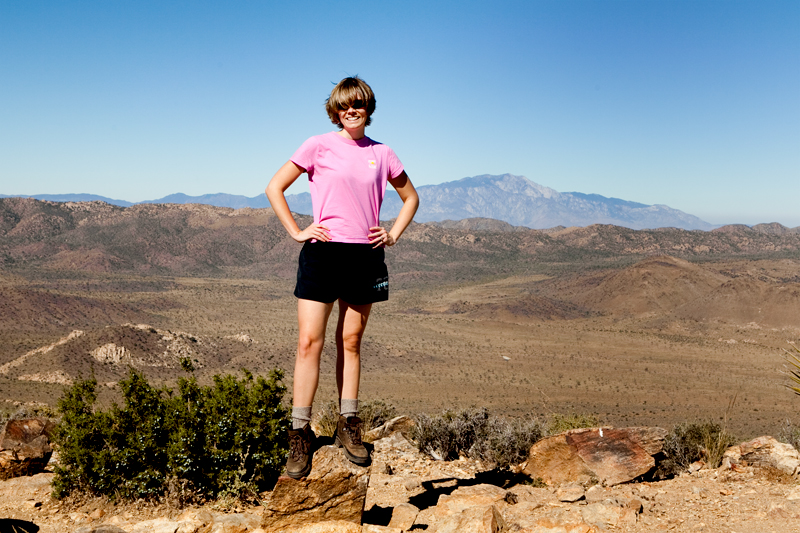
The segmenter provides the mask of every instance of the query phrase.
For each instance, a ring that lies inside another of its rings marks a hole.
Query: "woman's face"
[[[344,129],[352,131],[366,128],[367,112],[365,105],[361,101],[356,101],[347,110],[339,110],[339,119]],[[353,106],[361,105],[362,107],[353,108]]]

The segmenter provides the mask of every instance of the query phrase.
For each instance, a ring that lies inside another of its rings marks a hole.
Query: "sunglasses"
[[[345,111],[350,108],[356,109],[367,108],[367,102],[362,100],[355,100],[349,103],[342,103],[339,107],[340,110]]]

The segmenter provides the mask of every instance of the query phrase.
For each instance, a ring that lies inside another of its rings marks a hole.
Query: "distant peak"
[[[524,176],[520,176],[507,173],[502,175],[491,175],[487,174],[470,177],[466,177],[459,180],[440,185],[449,185],[458,188],[495,187],[505,192],[520,194],[527,196],[535,197],[552,198],[557,197],[560,193],[553,189],[541,185],[532,181]]]

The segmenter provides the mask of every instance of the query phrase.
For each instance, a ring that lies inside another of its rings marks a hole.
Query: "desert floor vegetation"
[[[778,433],[786,420],[796,419],[797,399],[785,389],[783,349],[787,340],[800,339],[800,325],[771,323],[768,319],[743,321],[737,306],[727,315],[703,306],[716,292],[674,309],[649,308],[639,313],[600,312],[574,302],[593,289],[599,295],[605,275],[603,269],[581,274],[573,265],[563,276],[538,273],[494,277],[480,281],[399,282],[389,302],[375,305],[363,344],[362,397],[383,399],[403,414],[428,413],[479,406],[498,414],[544,420],[551,414],[587,413],[611,425],[658,425],[667,428],[689,421],[723,421],[732,392],[738,392],[737,402],[727,415],[726,427],[741,437]],[[77,307],[64,310],[61,318],[42,314],[40,327],[19,329],[3,321],[0,366],[67,334],[73,329],[95,329],[123,322],[130,308],[154,327],[185,332],[203,339],[207,346],[222,346],[224,338],[242,338],[241,348],[196,371],[199,382],[207,384],[214,373],[238,373],[242,367],[265,377],[272,368],[292,369],[297,331],[291,279],[213,278],[46,272],[31,272],[13,279],[13,287],[27,290],[29,298],[58,295]],[[737,260],[702,263],[709,276],[756,284],[754,295],[777,290],[791,302],[798,262],[790,259],[745,261]],[[23,375],[44,375],[66,364],[52,358],[55,352],[29,359],[24,366],[0,375],[0,395],[11,407],[36,401],[53,403],[65,386],[50,382],[18,379]],[[333,330],[329,332],[323,359],[317,410],[335,397]],[[100,404],[120,394],[118,383],[128,369],[122,366],[117,379],[97,388]],[[751,293],[719,293],[755,308],[760,304]],[[658,305],[660,291],[675,291],[677,281],[645,295]],[[744,291],[740,285],[723,284],[721,290]],[[693,274],[688,266],[682,275]]]

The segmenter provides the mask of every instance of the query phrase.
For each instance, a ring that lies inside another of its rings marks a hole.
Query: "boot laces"
[[[291,456],[293,460],[298,461],[302,459],[302,457],[308,454],[309,442],[300,435],[291,435],[289,439],[290,449]]]
[[[362,422],[358,421],[359,422],[346,422],[343,429],[349,436],[352,444],[357,445],[362,445],[362,439],[361,435],[362,431]]]

